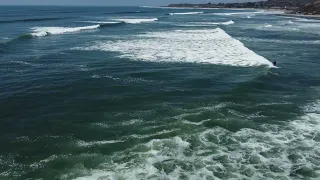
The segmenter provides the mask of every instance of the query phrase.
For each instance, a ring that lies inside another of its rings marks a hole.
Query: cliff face
[[[286,7],[284,6],[294,7],[298,7],[303,6],[313,1],[311,0],[267,0],[266,3],[269,6]]]
[[[301,13],[308,14],[313,14],[311,15],[320,14],[320,0],[319,0],[311,3],[309,3],[303,6],[299,9]]]

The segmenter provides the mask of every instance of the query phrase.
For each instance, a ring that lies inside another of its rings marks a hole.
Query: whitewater
[[[284,16],[279,16],[279,12],[273,12],[250,9],[198,9],[139,7],[73,7],[9,6],[0,8],[0,145],[0,179],[20,180],[25,179],[91,180],[186,179],[244,180],[259,179],[292,180],[316,180],[320,178],[320,116],[319,61],[320,54],[319,19]],[[278,68],[272,65],[276,60]]]

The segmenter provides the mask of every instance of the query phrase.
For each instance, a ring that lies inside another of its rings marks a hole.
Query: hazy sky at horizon
[[[157,0],[159,1],[151,0],[0,0],[0,5],[104,5],[108,6],[115,5],[128,6],[149,5],[166,5],[172,3],[206,3],[210,2],[214,3],[221,2],[237,2],[256,1],[260,1],[258,0]]]

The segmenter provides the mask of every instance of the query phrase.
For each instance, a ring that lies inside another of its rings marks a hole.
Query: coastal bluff
[[[278,9],[285,10],[290,13],[295,14],[317,15],[319,15],[320,13],[320,1],[318,0],[269,0],[265,1],[254,2],[232,3],[217,3],[195,4],[184,3],[178,4],[171,4],[166,7],[170,7],[189,8],[246,8],[267,9]]]

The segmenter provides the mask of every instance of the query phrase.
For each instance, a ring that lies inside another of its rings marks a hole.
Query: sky
[[[227,2],[235,2],[254,1],[258,1],[256,0],[0,0],[0,5],[85,5],[83,6],[88,5],[96,6],[94,5],[115,6],[117,5],[122,6],[139,6],[143,5],[148,6],[152,6],[167,5],[173,3],[205,3],[212,2],[210,3]]]

